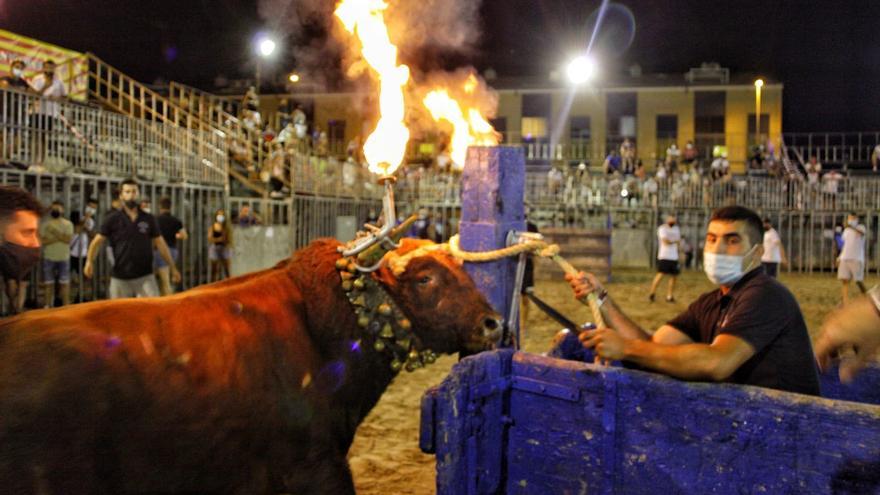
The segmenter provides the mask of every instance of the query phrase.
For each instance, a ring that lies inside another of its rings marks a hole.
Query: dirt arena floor
[[[441,382],[458,359],[452,356],[445,356],[431,366],[412,373],[400,373],[378,404],[360,427],[349,456],[358,495],[409,494],[427,495],[435,493],[434,457],[420,452],[418,442],[420,398],[426,389]],[[675,303],[663,302],[666,280],[658,291],[658,302],[648,303],[647,295],[653,273],[647,270],[619,270],[614,272],[614,282],[607,284],[607,289],[629,316],[646,328],[654,329],[685,309],[688,303],[713,287],[702,272],[688,271],[679,278]],[[795,295],[801,306],[811,335],[815,338],[825,314],[838,305],[840,298],[840,283],[830,274],[782,275],[781,280]],[[578,323],[590,320],[588,309],[573,299],[567,284],[563,281],[538,281],[536,287],[537,295]],[[530,310],[526,322],[522,345],[526,351],[540,353],[549,349],[552,338],[559,329],[558,325],[533,306]],[[869,287],[877,280],[866,280]]]

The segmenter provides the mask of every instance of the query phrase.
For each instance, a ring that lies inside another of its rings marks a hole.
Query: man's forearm
[[[103,238],[97,237],[90,243],[87,253],[86,263],[93,263],[100,249],[103,244]]]
[[[705,344],[664,345],[642,340],[629,340],[624,347],[624,359],[644,367],[678,378],[692,380],[708,380],[719,381],[725,379],[729,375],[721,366],[716,354],[710,346]]]
[[[604,317],[608,326],[614,329],[622,336],[628,339],[647,340],[651,338],[650,334],[626,316],[616,305],[609,295],[601,308]]]

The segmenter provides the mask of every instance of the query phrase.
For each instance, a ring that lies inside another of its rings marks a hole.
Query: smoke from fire
[[[424,53],[468,54],[473,52],[480,38],[479,19],[480,0],[388,0],[384,13],[385,23],[392,41],[410,69],[412,78],[405,88],[406,124],[414,138],[441,132],[451,139],[456,132],[452,122],[426,107],[425,97],[433,91],[442,91],[459,104],[461,113],[470,125],[471,143],[490,144],[497,142],[496,135],[485,120],[494,116],[497,105],[497,96],[478,76],[474,68],[464,68],[453,71],[429,70],[437,65],[428,57],[418,57]],[[363,60],[359,43],[354,42],[333,13],[339,1],[319,0],[259,0],[259,13],[273,29],[286,35],[296,61],[297,71],[311,77],[318,84],[332,81],[343,75],[364,93],[364,111],[375,102],[375,77],[371,75],[369,65]],[[322,84],[329,89],[334,89],[333,84]],[[433,64],[421,62],[427,60]]]

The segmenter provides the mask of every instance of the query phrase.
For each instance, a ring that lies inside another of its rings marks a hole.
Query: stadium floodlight
[[[277,45],[275,41],[270,38],[266,37],[258,41],[258,52],[262,57],[267,58],[271,56],[275,51]]]
[[[763,80],[759,78],[754,81],[754,86],[758,89],[762,88],[764,84],[764,82]]]
[[[288,78],[288,80],[292,83],[298,83],[301,79],[299,75],[295,73],[291,73]]]
[[[594,77],[596,70],[596,64],[592,57],[588,55],[580,55],[571,60],[568,65],[566,71],[569,80],[572,84],[579,85],[587,82]]]

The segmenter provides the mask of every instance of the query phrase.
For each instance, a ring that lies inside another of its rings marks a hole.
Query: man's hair
[[[96,198],[92,197],[90,197],[89,199],[88,197],[86,204],[93,204],[97,205],[98,204],[98,200]]]
[[[761,217],[751,210],[741,206],[728,206],[714,210],[709,221],[722,221],[727,222],[744,221],[746,225],[746,232],[752,245],[761,243],[763,238],[763,223]]]
[[[47,59],[43,64],[44,69],[47,65],[51,65],[55,66],[56,64],[54,60],[52,59]]]
[[[26,66],[25,61],[21,59],[15,59],[10,63],[10,67],[16,66],[17,65]]]
[[[0,186],[0,222],[5,222],[18,211],[29,211],[33,212],[39,216],[42,216],[44,209],[41,203],[30,193],[20,188],[11,186]]]
[[[857,212],[851,211],[847,214],[852,217],[859,218],[859,214]]]
[[[165,209],[170,210],[171,208],[171,198],[166,196],[167,197],[162,197],[160,200],[160,209]]]
[[[120,196],[123,190],[124,186],[129,185],[139,189],[139,185],[137,181],[133,178],[128,178],[123,180],[119,186],[116,191],[116,197]]]
[[[50,206],[60,206],[63,208],[64,206],[62,202],[58,200],[56,200],[52,202]]]
[[[773,224],[771,218],[769,217],[764,217],[763,220],[764,223],[772,225]]]

